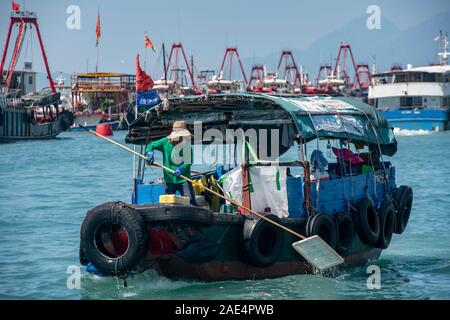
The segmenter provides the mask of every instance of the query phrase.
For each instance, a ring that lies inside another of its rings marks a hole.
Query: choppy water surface
[[[389,248],[382,253],[380,260],[373,262],[381,268],[381,290],[369,290],[365,284],[368,276],[366,267],[341,270],[333,279],[307,275],[298,275],[275,279],[256,281],[234,281],[211,283],[175,281],[156,276],[151,271],[128,279],[128,288],[123,288],[123,283],[111,278],[101,278],[82,272],[81,289],[67,289],[67,267],[78,265],[79,228],[87,210],[103,202],[111,200],[130,200],[132,166],[130,155],[105,142],[86,133],[64,133],[56,140],[0,144],[0,299],[7,299],[203,299],[384,299],[450,299],[450,133],[415,134],[410,132],[397,134],[399,144],[398,152],[391,160],[396,167],[398,184],[411,185],[414,191],[414,203],[410,222],[404,234],[395,236]],[[122,142],[125,132],[115,133],[114,139]]]

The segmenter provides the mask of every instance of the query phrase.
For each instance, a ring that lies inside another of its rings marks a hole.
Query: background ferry
[[[392,68],[390,71],[373,75],[373,82],[369,89],[368,99],[370,103],[378,109],[382,114],[395,128],[413,130],[426,130],[441,131],[450,129],[449,117],[450,107],[450,67],[448,64],[448,37],[441,32],[440,36],[435,39],[440,41],[442,49],[438,54],[439,60],[439,64],[414,68],[409,64],[405,70],[398,68]]]

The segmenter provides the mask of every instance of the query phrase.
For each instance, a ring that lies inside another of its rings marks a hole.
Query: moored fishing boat
[[[169,99],[163,110],[155,107],[131,124],[126,141],[141,146],[141,154],[148,142],[167,136],[174,121],[184,119],[192,133],[194,146],[203,144],[227,150],[242,150],[240,156],[234,154],[231,161],[216,165],[214,169],[195,173],[192,178],[278,223],[305,236],[318,235],[344,258],[346,266],[361,265],[378,258],[382,250],[389,246],[393,233],[402,233],[406,227],[412,206],[413,193],[410,187],[396,185],[394,166],[382,157],[396,154],[397,147],[392,128],[378,112],[366,104],[350,98],[273,96],[252,94],[229,94]],[[172,278],[200,279],[206,281],[238,279],[272,278],[295,274],[312,273],[314,269],[290,246],[297,238],[263,219],[255,217],[232,202],[222,200],[200,187],[196,189],[198,207],[185,203],[165,203],[163,183],[149,180],[145,173],[145,161],[138,160],[131,204],[115,201],[97,206],[88,212],[81,228],[80,257],[81,264],[93,266],[99,273],[107,275],[123,275],[152,268],[159,274]],[[286,160],[279,160],[295,145],[298,149],[298,158]],[[257,140],[256,145],[239,133],[255,129]],[[321,150],[323,144],[337,156],[334,160],[327,161]],[[231,130],[236,134],[228,136],[226,130]],[[268,153],[264,146],[270,145]]]
[[[3,142],[18,140],[49,139],[55,137],[62,132],[68,130],[73,121],[72,113],[66,110],[61,110],[59,106],[59,93],[53,94],[47,92],[41,93],[35,93],[18,98],[8,96],[0,90],[0,141]]]
[[[61,94],[56,92],[55,85],[52,79],[40,31],[36,13],[27,11],[20,11],[20,5],[12,11],[6,41],[0,65],[0,141],[6,141],[40,139],[46,139],[53,138],[70,127],[73,122],[73,115],[71,111],[65,109],[61,102]],[[44,90],[36,93],[36,73],[32,71],[32,62],[25,62],[24,70],[20,71],[15,70],[28,28],[30,30],[29,35],[35,30],[37,35],[49,82],[50,90]],[[10,59],[8,71],[4,69],[14,25],[18,26],[14,49]]]
[[[94,72],[92,73],[83,73],[73,74],[71,78],[71,96],[75,119],[70,131],[80,131],[80,125],[94,128],[98,123],[108,123],[115,129],[123,129],[128,127],[128,123],[134,119],[134,111],[131,103],[135,98],[135,79],[134,75],[104,72]]]

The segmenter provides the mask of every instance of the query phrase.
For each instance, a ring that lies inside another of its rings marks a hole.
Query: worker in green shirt
[[[192,150],[190,146],[190,141],[191,135],[184,121],[175,121],[170,135],[164,138],[149,143],[146,148],[146,160],[151,165],[154,161],[154,150],[162,151],[163,157],[163,165],[175,171],[174,174],[164,169],[165,193],[168,194],[176,194],[177,192],[182,196],[189,196],[191,204],[197,206],[195,195],[192,184],[184,179],[180,175],[190,178],[190,172],[192,161]],[[187,144],[190,151],[190,159],[186,160],[183,154],[185,147],[181,144]]]

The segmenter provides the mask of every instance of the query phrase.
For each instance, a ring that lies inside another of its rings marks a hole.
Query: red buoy
[[[103,136],[111,136],[113,135],[112,126],[109,124],[98,124],[96,127],[96,133],[97,133]]]

